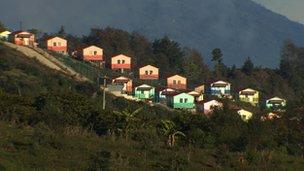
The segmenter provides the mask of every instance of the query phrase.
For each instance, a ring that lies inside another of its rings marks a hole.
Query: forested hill
[[[24,4],[17,6],[13,5],[20,2],[18,0],[13,0],[1,3],[8,8],[2,9],[4,16],[0,17],[6,24],[13,25],[22,20],[25,27],[30,26],[46,31],[54,31],[58,29],[59,24],[65,25],[69,32],[77,34],[81,34],[88,31],[91,26],[108,26],[115,27],[130,31],[137,31],[153,39],[167,35],[174,40],[186,46],[200,50],[207,60],[211,51],[213,48],[221,48],[225,56],[225,64],[242,64],[245,58],[250,56],[257,65],[269,66],[273,67],[278,65],[279,61],[280,51],[284,40],[288,39],[292,40],[295,44],[304,45],[304,27],[300,24],[293,22],[282,16],[274,13],[259,5],[249,0],[144,0],[92,0],[88,1],[76,0],[71,3],[67,1],[56,0],[47,2],[43,1],[29,0]]]

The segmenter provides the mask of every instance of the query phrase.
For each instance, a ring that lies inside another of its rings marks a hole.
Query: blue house
[[[223,81],[218,81],[211,84],[211,86],[210,91],[211,89],[211,94],[215,96],[222,97],[230,97],[231,85],[230,83]]]

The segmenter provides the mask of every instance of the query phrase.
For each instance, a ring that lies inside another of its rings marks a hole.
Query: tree
[[[218,63],[216,64],[221,64],[223,59],[222,60],[223,55],[221,51],[221,49],[217,48],[213,50],[212,53],[212,61]]]
[[[254,69],[254,65],[249,56],[245,61],[243,67],[242,68],[242,72],[248,75],[251,75]]]
[[[124,131],[126,141],[128,141],[128,137],[130,133],[130,132],[134,126],[135,122],[139,119],[136,116],[139,114],[142,109],[143,108],[139,108],[134,111],[133,112],[128,109],[123,110],[125,111],[120,112],[114,111],[114,114],[123,119],[124,124],[123,129],[123,133]]]
[[[174,147],[176,142],[176,138],[177,136],[181,136],[185,137],[185,134],[182,132],[177,130],[176,127],[175,123],[170,120],[162,120],[161,123],[162,125],[161,130],[163,134],[164,134],[167,138],[168,136],[167,143],[169,146],[170,147]]]
[[[223,62],[223,55],[221,51],[221,49],[217,48],[213,50],[211,54],[212,54],[212,58],[211,60],[215,63],[214,66],[215,74],[217,78],[220,78],[227,75],[227,67],[223,64],[222,60]]]
[[[2,22],[0,20],[0,32],[7,30],[6,29],[6,28]]]
[[[209,75],[209,71],[208,66],[204,64],[203,58],[199,52],[195,50],[188,49],[187,48],[186,53],[183,63],[184,70],[184,74],[189,80],[189,82],[196,85],[201,83],[202,81],[206,81]],[[204,79],[206,80],[203,80]]]
[[[183,61],[185,54],[180,45],[177,42],[170,40],[167,36],[161,39],[153,41],[153,51],[156,56],[157,57],[161,56],[165,56],[165,57],[168,61],[171,72],[175,72],[182,73],[183,71]],[[163,72],[167,73],[166,72],[170,73],[170,71],[163,71]]]
[[[60,28],[59,32],[58,30],[58,35],[64,37],[66,36],[65,26],[64,28],[63,24]]]

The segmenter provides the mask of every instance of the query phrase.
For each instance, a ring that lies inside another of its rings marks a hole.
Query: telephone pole
[[[108,77],[106,75],[103,77],[99,77],[103,79],[103,86],[101,87],[103,92],[102,108],[104,111],[106,108],[106,92],[105,91]]]

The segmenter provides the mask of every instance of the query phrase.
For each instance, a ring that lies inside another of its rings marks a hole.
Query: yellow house
[[[245,102],[250,103],[255,106],[257,106],[259,102],[259,92],[255,90],[248,88],[246,89],[245,89],[239,92],[239,97],[240,101],[241,101]]]
[[[253,113],[243,109],[240,110],[236,112],[241,116],[242,120],[246,122],[252,118],[253,114]]]
[[[0,32],[0,39],[8,40],[9,36],[11,33],[10,31],[2,31],[4,32]]]
[[[196,91],[191,91],[186,94],[192,95],[195,99],[196,102],[200,102],[204,100],[204,94],[202,93],[200,93]]]

